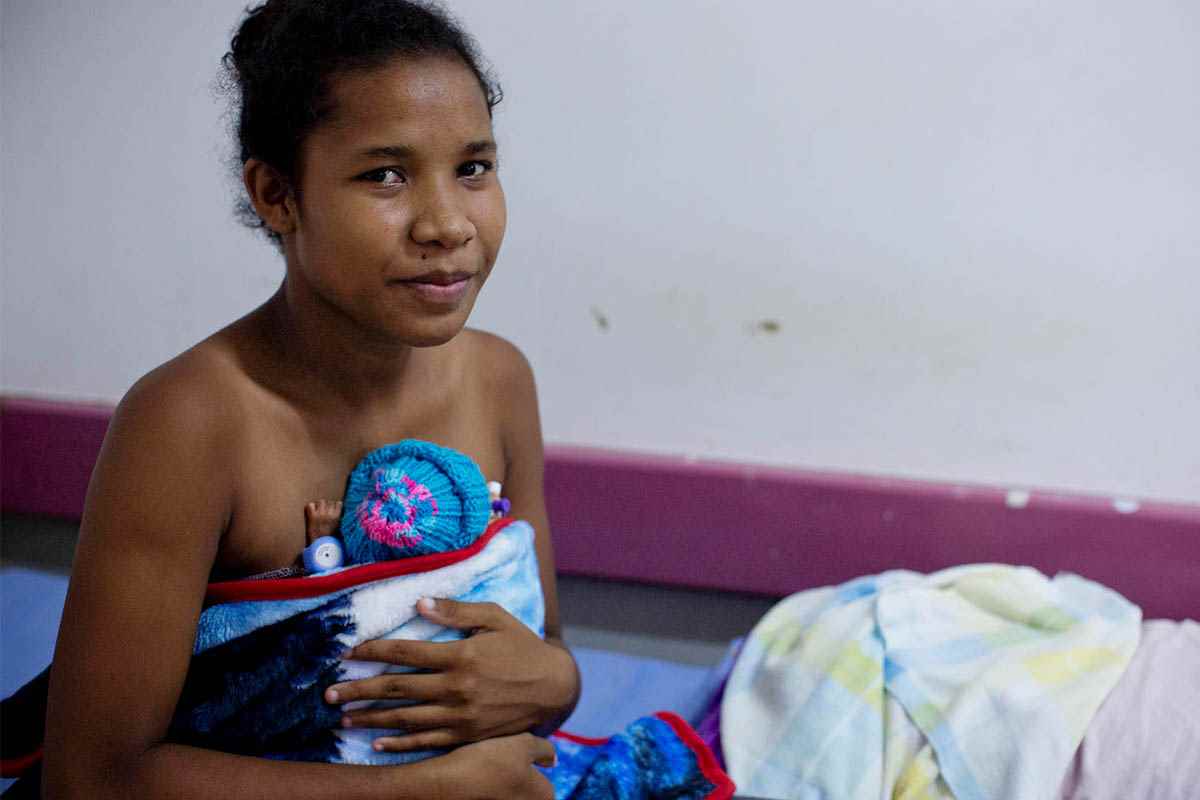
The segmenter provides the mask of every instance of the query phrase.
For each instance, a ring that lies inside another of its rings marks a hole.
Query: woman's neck
[[[359,408],[391,402],[405,386],[411,384],[423,361],[420,348],[393,341],[387,341],[365,330],[341,311],[313,293],[286,279],[279,289],[260,309],[265,337],[281,362],[300,374],[303,385],[325,397]]]

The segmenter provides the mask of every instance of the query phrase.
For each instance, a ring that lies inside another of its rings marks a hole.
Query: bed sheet
[[[1200,623],[1192,621],[1151,620],[1143,623],[1141,641],[1129,666],[1094,717],[1059,792],[1063,800],[1122,800],[1126,798],[1153,798],[1157,800],[1186,800],[1197,797],[1200,784]]]
[[[584,678],[580,700],[573,714],[562,726],[563,730],[583,736],[604,736],[621,727],[621,720],[634,719],[645,714],[663,710],[675,712],[694,726],[698,724],[715,692],[719,689],[725,670],[721,664],[705,667],[582,647],[573,647],[572,651]]]
[[[0,567],[0,697],[7,697],[43,670],[52,656],[68,584],[68,576],[20,567]]]
[[[0,697],[7,697],[41,672],[52,656],[68,584],[68,576],[20,567],[0,567]],[[16,782],[11,779],[0,779],[0,794]]]

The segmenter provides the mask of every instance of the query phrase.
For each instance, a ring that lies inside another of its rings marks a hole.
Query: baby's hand
[[[310,544],[320,537],[334,535],[338,529],[343,507],[342,500],[317,500],[305,504],[306,534],[307,542]]]

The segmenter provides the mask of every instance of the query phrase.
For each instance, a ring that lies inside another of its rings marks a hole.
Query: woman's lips
[[[472,276],[467,274],[457,274],[453,275],[429,275],[407,280],[397,281],[393,284],[407,287],[425,301],[436,304],[455,304],[462,300],[468,290]]]

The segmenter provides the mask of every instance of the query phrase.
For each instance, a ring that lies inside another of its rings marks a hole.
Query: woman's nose
[[[472,222],[450,197],[440,195],[430,198],[413,224],[411,235],[416,243],[426,245],[437,244],[448,249],[460,247],[468,243],[475,237],[476,229]]]

